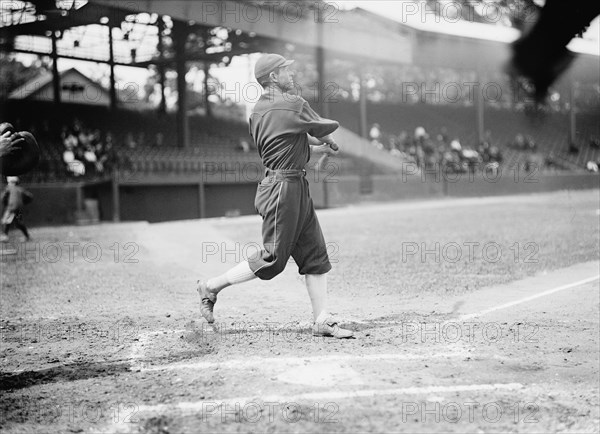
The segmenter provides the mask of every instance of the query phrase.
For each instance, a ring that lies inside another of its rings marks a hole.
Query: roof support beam
[[[350,21],[349,15],[339,12],[332,6],[323,12],[323,40],[319,42],[318,31],[318,17],[320,6],[315,8],[313,2],[291,2],[278,7],[276,2],[259,5],[253,2],[245,2],[229,0],[216,1],[200,0],[142,0],[134,2],[125,2],[121,0],[89,0],[91,3],[136,13],[144,12],[165,15],[185,23],[193,22],[211,27],[222,26],[240,30],[260,36],[316,48],[322,46],[334,52],[394,63],[406,63],[411,61],[411,47],[410,40],[394,31],[382,27],[372,26],[368,28],[356,27],[356,23]]]
[[[58,61],[57,42],[57,38],[56,31],[51,31],[52,49],[52,54],[51,52],[52,60],[53,84],[53,89],[54,101],[56,105],[60,105],[61,101],[60,76],[58,69]]]
[[[108,62],[110,69],[110,83],[109,87],[110,101],[110,107],[112,111],[117,108],[116,80],[115,75],[114,52],[113,27],[111,22],[109,23],[107,27],[108,32],[109,44],[109,62]]]

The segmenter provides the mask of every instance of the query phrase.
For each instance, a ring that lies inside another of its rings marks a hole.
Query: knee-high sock
[[[327,308],[327,274],[317,275],[306,275],[305,277],[307,289],[310,297],[313,310],[313,314],[315,321],[322,314],[326,312]]]
[[[256,278],[256,276],[250,268],[248,261],[244,261],[229,270],[225,273],[217,277],[208,280],[207,284],[208,288],[211,292],[217,293],[228,286],[245,282]]]

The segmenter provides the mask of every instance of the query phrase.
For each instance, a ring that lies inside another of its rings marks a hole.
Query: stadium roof
[[[219,26],[240,30],[249,34],[280,41],[312,47],[322,47],[338,53],[392,63],[406,63],[411,61],[411,41],[392,27],[381,24],[376,26],[364,22],[355,14],[341,11],[336,7],[325,2],[306,2],[268,1],[248,2],[237,0],[223,0],[219,1],[193,0],[146,0],[142,2],[125,2],[121,0],[89,0],[90,3],[129,13],[139,13],[144,12],[170,16],[172,19],[188,23],[213,27]],[[322,5],[322,26],[318,20],[317,5]]]
[[[66,7],[58,8],[54,7],[50,9],[49,3],[41,0],[28,0],[35,5],[35,15],[24,5],[22,11],[19,17],[19,21],[15,23],[7,23],[5,17],[2,17],[1,28],[2,33],[14,36],[21,35],[34,35],[45,36],[50,31],[60,31],[75,27],[100,23],[104,17],[109,17],[116,22],[124,21],[129,13],[110,8],[106,6],[97,4],[78,2],[73,2],[71,7]],[[16,2],[8,2],[4,7],[10,7],[10,3],[18,3]]]
[[[520,30],[500,24],[498,20],[487,23],[471,22],[463,19],[446,16],[441,17],[433,13],[425,13],[420,10],[414,10],[407,7],[390,7],[390,1],[371,0],[369,1],[353,1],[349,3],[354,6],[394,21],[400,24],[416,30],[460,37],[477,39],[503,43],[513,43],[521,34]],[[575,37],[568,46],[571,51],[582,54],[600,56],[600,45],[596,42]],[[419,8],[427,7],[424,2],[414,1],[405,1],[397,4],[414,4]],[[497,21],[497,24],[492,24]]]

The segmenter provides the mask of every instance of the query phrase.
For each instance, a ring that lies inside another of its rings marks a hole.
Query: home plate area
[[[344,432],[350,429],[428,432],[443,427],[451,432],[502,430],[517,430],[521,432],[539,432],[540,428],[555,430],[562,419],[549,417],[558,411],[564,413],[566,426],[577,426],[569,418],[577,417],[577,411],[552,401],[540,401],[538,394],[549,386],[507,362],[503,373],[490,367],[504,357],[485,351],[481,353],[465,341],[441,344],[435,341],[416,345],[403,339],[382,341],[383,336],[401,336],[402,331],[399,324],[370,329],[379,345],[367,352],[359,340],[346,341],[343,347],[335,340],[311,337],[309,325],[297,323],[276,331],[267,325],[247,324],[243,329],[218,325],[213,329],[207,323],[191,322],[185,330],[142,332],[132,346],[131,371],[140,378],[139,384],[152,383],[151,392],[139,390],[139,399],[129,421],[108,427],[110,432],[239,432],[255,431],[300,432],[310,431]]]

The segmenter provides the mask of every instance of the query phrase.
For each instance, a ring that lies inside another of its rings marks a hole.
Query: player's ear
[[[269,74],[270,81],[277,83],[278,83],[278,76],[275,70]]]

